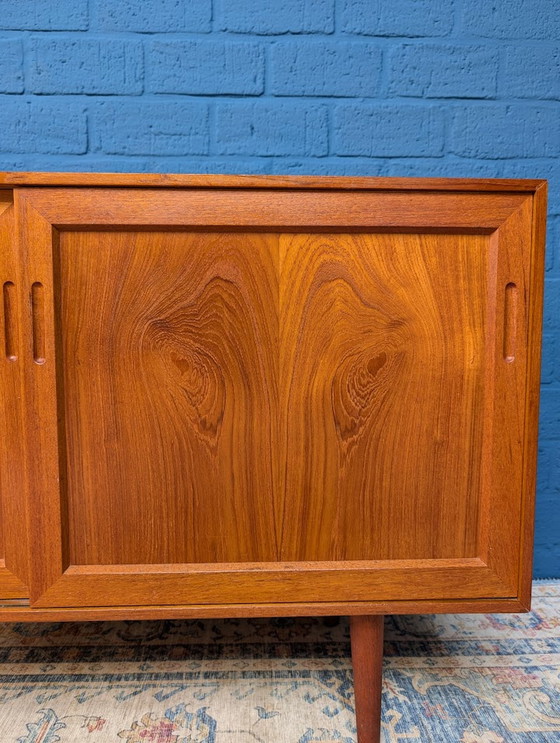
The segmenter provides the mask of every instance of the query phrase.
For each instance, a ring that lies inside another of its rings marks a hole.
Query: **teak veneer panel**
[[[3,407],[14,442],[2,451],[3,463],[15,455],[16,465],[3,487],[3,509],[14,528],[5,533],[6,562],[19,585],[11,590],[0,571],[0,591],[5,598],[25,596],[28,584],[34,610],[13,604],[0,612],[40,612],[35,616],[116,616],[130,605],[130,616],[218,616],[231,611],[247,613],[377,613],[406,610],[510,610],[528,605],[541,316],[544,182],[500,181],[70,174],[4,174],[0,176],[0,235],[6,247],[3,272],[16,294],[14,326],[22,354],[16,365],[4,358]]]
[[[71,564],[242,562],[278,560],[277,516],[274,495],[278,474],[278,359],[278,296],[276,236],[260,233],[149,232],[61,232],[58,243],[60,358],[66,440],[69,559]]]
[[[69,552],[70,564],[115,564],[439,558],[476,556],[483,402],[486,236],[424,235],[366,235],[152,232],[61,232],[57,249],[57,318],[64,413]],[[431,414],[437,397],[437,421]],[[107,277],[100,292],[99,275]]]
[[[477,556],[483,422],[488,238],[484,235],[375,233],[351,234],[281,235],[280,365],[281,430],[284,510],[281,555],[284,560],[434,559]]]

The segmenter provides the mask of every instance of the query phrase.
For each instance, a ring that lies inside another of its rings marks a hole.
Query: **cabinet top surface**
[[[412,178],[378,177],[316,176],[278,176],[182,174],[112,173],[48,172],[0,172],[0,189],[18,186],[74,186],[97,187],[140,187],[229,188],[325,189],[376,190],[497,191],[533,192],[546,185],[546,181],[541,179],[481,179],[459,178]]]

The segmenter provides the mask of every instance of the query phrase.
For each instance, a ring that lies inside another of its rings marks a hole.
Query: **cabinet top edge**
[[[268,176],[208,174],[89,173],[73,172],[13,172],[0,172],[0,189],[21,186],[132,187],[205,188],[236,188],[309,189],[385,190],[500,191],[534,192],[545,186],[548,181],[540,179],[421,178],[377,177],[278,175]]]

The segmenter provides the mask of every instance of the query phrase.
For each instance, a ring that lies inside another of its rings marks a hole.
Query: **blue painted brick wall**
[[[0,0],[0,169],[49,170],[355,174],[416,176],[543,177],[549,179],[550,189],[539,479],[535,569],[538,576],[560,576],[560,14],[557,0],[309,0],[56,0]]]

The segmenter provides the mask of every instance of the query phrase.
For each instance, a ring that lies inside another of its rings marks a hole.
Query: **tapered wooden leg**
[[[382,667],[383,655],[383,634],[384,620],[383,616],[355,616],[350,618],[350,629],[353,670],[358,743],[380,743],[381,717]]]

